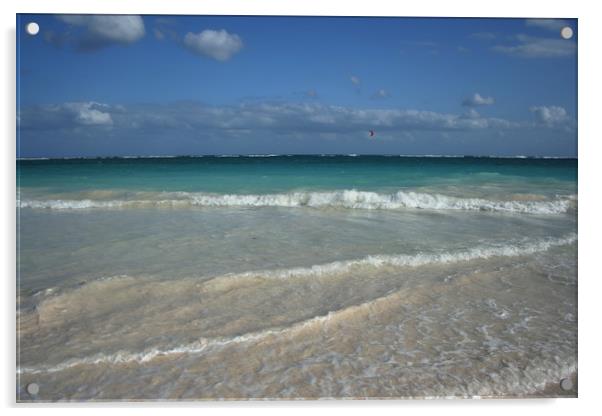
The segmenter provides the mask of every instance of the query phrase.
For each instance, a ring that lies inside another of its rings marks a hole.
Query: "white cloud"
[[[359,86],[361,82],[359,78],[360,77],[355,76],[351,75],[353,76],[350,76],[350,80],[354,85]]]
[[[229,33],[223,29],[218,31],[208,29],[197,34],[189,32],[185,36],[183,41],[185,45],[191,52],[209,57],[219,61],[227,61],[235,54],[239,52],[243,47],[243,43],[241,39],[238,35]]]
[[[559,19],[526,19],[526,26],[535,27],[560,32],[561,29],[566,26],[570,26],[569,22],[565,20]]]
[[[59,109],[67,112],[72,115],[74,123],[85,126],[89,126],[112,125],[113,123],[111,115],[107,112],[103,112],[109,107],[107,105],[94,102],[79,102],[75,103],[66,103]]]
[[[529,109],[535,115],[537,122],[547,125],[552,125],[566,122],[568,119],[568,115],[566,111],[563,107],[557,106],[534,106]]]
[[[360,109],[315,103],[273,102],[254,102],[233,106],[215,107],[196,104],[166,106],[146,106],[142,108],[131,107],[125,114],[114,113],[115,124],[136,122],[136,126],[154,129],[163,127],[171,129],[175,126],[181,126],[202,132],[214,130],[266,130],[283,134],[319,132],[324,133],[348,133],[373,128],[383,131],[399,132],[404,131],[442,131],[469,130],[489,128],[517,128],[520,124],[500,119],[479,117],[472,118],[461,115],[418,110],[384,109]]]
[[[487,105],[491,105],[495,102],[494,101],[493,97],[484,97],[479,94],[480,93],[476,93],[471,96],[463,100],[462,105],[471,107],[478,106]]]
[[[479,113],[473,108],[470,108],[464,115],[465,118],[474,119],[479,118],[481,117]]]
[[[510,55],[528,58],[557,58],[570,56],[574,55],[577,49],[576,42],[559,38],[541,38],[524,35],[516,35],[517,44],[511,45],[498,45],[493,47],[493,50]]]
[[[574,128],[574,123],[564,108],[555,106],[534,106],[530,110],[536,118],[536,122],[519,122],[481,115],[471,107],[465,113],[457,114],[409,109],[355,108],[323,104],[316,102],[264,102],[244,103],[232,106],[211,106],[190,102],[161,105],[154,104],[119,106],[90,102],[68,103],[24,108],[19,115],[21,128],[48,132],[53,130],[76,131],[81,127],[112,127],[112,131],[125,137],[135,134],[156,134],[161,131],[170,132],[180,131],[201,136],[227,137],[239,135],[243,132],[260,132],[278,135],[287,135],[340,134],[344,136],[373,129],[383,133],[398,134],[423,131],[444,132],[493,130],[497,131],[539,128]]]
[[[46,130],[57,129],[71,129],[84,126],[113,126],[113,120],[110,111],[120,111],[105,104],[90,101],[88,102],[69,102],[61,104],[49,105],[41,107],[37,106],[25,108],[19,115],[20,127],[25,128]]]
[[[374,129],[380,139],[403,140],[424,139],[428,141],[447,134],[461,145],[465,138],[472,137],[477,145],[502,136],[505,132],[508,140],[516,138],[527,145],[533,137],[556,137],[561,134],[576,137],[576,121],[568,116],[560,107],[534,107],[530,110],[539,121],[513,121],[479,115],[472,107],[459,114],[409,109],[385,108],[356,108],[322,104],[314,100],[301,102],[255,101],[225,106],[211,106],[189,101],[164,104],[109,105],[92,102],[69,103],[21,107],[17,115],[24,143],[31,142],[20,150],[35,151],[37,143],[55,141],[62,143],[70,139],[69,149],[75,149],[79,142],[104,144],[123,142],[124,149],[132,147],[152,151],[154,145],[167,146],[168,154],[183,154],[179,144],[190,143],[196,150],[200,144],[210,146],[205,151],[227,152],[235,142],[246,147],[245,140],[251,140],[255,144],[258,137],[275,145],[286,145],[292,139],[316,143],[324,139],[341,141],[366,140],[366,131]],[[222,150],[210,149],[213,144],[226,146]]]
[[[113,44],[128,44],[136,42],[144,36],[145,30],[143,19],[139,16],[133,15],[57,15],[58,19],[70,25],[82,27],[86,29],[85,34],[75,42],[80,50],[93,50]]]

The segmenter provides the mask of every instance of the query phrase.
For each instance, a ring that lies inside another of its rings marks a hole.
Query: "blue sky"
[[[18,157],[197,154],[319,153],[525,155],[576,156],[577,20],[300,17],[18,15]],[[24,26],[33,20],[39,24],[41,30],[35,37],[25,33]],[[567,40],[559,35],[564,26],[572,27],[575,36]],[[376,132],[374,139],[368,136],[369,129]]]

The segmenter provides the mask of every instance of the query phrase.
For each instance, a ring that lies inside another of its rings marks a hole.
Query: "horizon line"
[[[212,154],[170,155],[127,155],[85,156],[21,157],[16,157],[16,161],[39,160],[65,160],[88,159],[132,159],[177,158],[193,158],[214,157],[218,158],[237,157],[246,157],[253,158],[309,156],[320,157],[331,157],[335,156],[344,157],[360,157],[369,156],[378,157],[437,158],[479,158],[522,159],[578,159],[577,156],[526,155],[488,155],[466,154],[454,154],[450,155],[440,154],[396,154],[388,153],[378,154],[344,153],[294,153],[272,154],[267,153],[263,154],[239,154],[233,153],[231,154]]]

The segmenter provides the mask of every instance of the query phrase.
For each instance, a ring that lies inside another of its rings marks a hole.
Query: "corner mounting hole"
[[[573,36],[573,31],[571,27],[570,27],[567,26],[562,28],[560,33],[562,38],[567,40],[572,38]]]
[[[26,388],[27,392],[32,396],[36,396],[39,392],[39,385],[36,383],[31,383],[26,386]]]
[[[26,25],[26,31],[29,35],[34,36],[38,34],[40,29],[39,25],[35,22],[31,22]]]

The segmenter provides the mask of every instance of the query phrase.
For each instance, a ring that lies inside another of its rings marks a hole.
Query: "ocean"
[[[576,396],[576,389],[561,392],[557,386],[562,378],[577,378],[577,160],[568,159],[469,157],[227,155],[223,156],[18,160],[17,399],[23,401],[358,398],[502,397]],[[25,388],[34,382],[40,391],[32,397]]]

